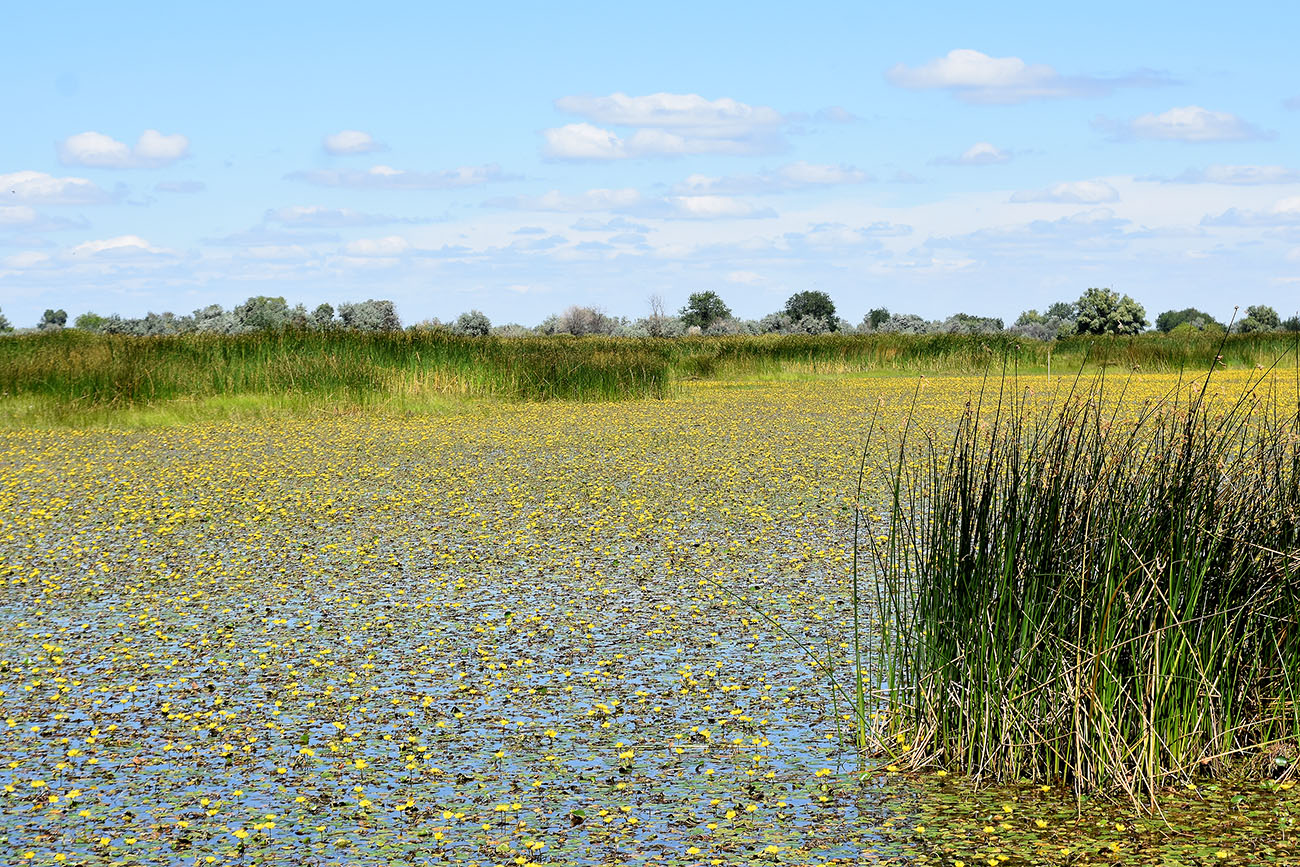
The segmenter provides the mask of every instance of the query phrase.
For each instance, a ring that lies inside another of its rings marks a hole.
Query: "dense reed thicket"
[[[393,395],[412,397],[435,393],[476,394],[529,399],[605,400],[666,395],[680,379],[762,375],[839,373],[878,370],[923,371],[968,371],[986,368],[990,358],[1010,358],[1024,370],[1073,371],[1085,363],[1129,369],[1170,370],[1209,365],[1217,354],[1233,365],[1265,363],[1287,345],[1285,335],[1234,335],[1221,345],[1219,339],[1154,335],[1124,338],[1078,338],[1050,343],[1010,338],[960,335],[841,335],[658,339],[543,337],[505,338],[459,336],[428,332],[273,331],[234,336],[198,335],[141,338],[69,331],[0,337],[0,391],[9,396],[38,396],[73,407],[133,406],[186,398],[247,395],[302,395],[332,402],[364,403]]]
[[[880,652],[890,720],[912,745],[906,759],[917,767],[939,764],[998,779],[1069,779],[1079,789],[1120,789],[1137,794],[1248,761],[1258,773],[1280,773],[1295,760],[1300,737],[1300,380],[1266,373],[1241,394],[1218,394],[1210,378],[1186,381],[1165,399],[1132,405],[1099,378],[1052,396],[1033,396],[1006,377],[970,407],[952,432],[913,427],[890,447],[894,496],[880,518],[891,525],[868,545],[880,579]]]

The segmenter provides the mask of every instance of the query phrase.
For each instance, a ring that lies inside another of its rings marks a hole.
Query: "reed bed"
[[[1185,381],[1165,398],[1134,405],[1124,400],[1122,383],[1077,378],[1056,395],[1033,395],[1005,373],[947,431],[910,424],[893,431],[886,468],[893,488],[861,553],[875,570],[880,707],[889,723],[880,744],[913,768],[941,766],[996,780],[1070,781],[1078,791],[1124,791],[1134,796],[1243,766],[1262,776],[1290,775],[1300,740],[1300,381],[1268,369],[1239,394],[1219,394],[1209,376]]]
[[[652,339],[582,337],[477,338],[418,331],[383,333],[283,331],[231,336],[135,337],[67,332],[0,337],[0,393],[10,397],[37,397],[56,402],[69,410],[150,405],[176,400],[261,395],[301,396],[332,404],[364,405],[396,395],[417,398],[428,393],[478,395],[531,400],[608,400],[667,396],[684,380],[873,372],[968,372],[986,369],[990,359],[1006,358],[1023,370],[1069,373],[1085,366],[1165,371],[1208,366],[1218,354],[1226,364],[1244,366],[1265,363],[1287,345],[1283,335],[1235,335],[1222,342],[1198,336],[1145,335],[1127,338],[1076,338],[1049,344],[1002,335],[841,335]]]

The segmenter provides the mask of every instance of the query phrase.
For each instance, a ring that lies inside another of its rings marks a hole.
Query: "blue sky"
[[[0,146],[0,308],[17,325],[32,325],[46,307],[130,314],[234,304],[253,294],[284,295],[291,303],[392,298],[406,323],[480,308],[496,322],[534,323],[574,302],[639,317],[652,293],[678,307],[692,290],[717,290],[740,316],[775,311],[794,290],[824,289],[853,321],[875,306],[937,318],[957,311],[1010,317],[1100,284],[1134,295],[1149,312],[1194,305],[1226,318],[1235,304],[1270,303],[1286,315],[1300,308],[1300,71],[1292,44],[1300,19],[1295,3],[879,4],[848,3],[464,4],[46,4],[9,4],[0,80],[7,121]]]

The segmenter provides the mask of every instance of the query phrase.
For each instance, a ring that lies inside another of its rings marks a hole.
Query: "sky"
[[[614,315],[645,316],[651,294],[677,309],[692,291],[715,290],[744,318],[772,313],[795,291],[828,291],[842,316],[856,322],[874,306],[938,319],[959,311],[1007,318],[1105,285],[1137,298],[1149,314],[1193,305],[1226,320],[1235,305],[1270,304],[1285,316],[1300,308],[1300,66],[1293,51],[1300,10],[1295,2],[1177,3],[586,3],[46,3],[7,3],[4,50],[0,54],[0,310],[16,325],[34,325],[45,308],[129,315],[235,304],[252,295],[284,296],[291,304],[390,298],[407,324],[479,308],[495,322],[533,324],[571,304],[595,305]]]

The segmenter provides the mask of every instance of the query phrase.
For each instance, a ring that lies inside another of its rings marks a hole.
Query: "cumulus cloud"
[[[776,212],[769,208],[760,208],[746,201],[726,196],[708,195],[695,195],[691,196],[670,196],[663,200],[668,210],[662,215],[685,219],[714,219],[759,218],[776,217]]]
[[[84,219],[51,218],[43,215],[30,206],[18,205],[14,206],[0,206],[0,230],[16,230],[26,233],[75,228],[84,228],[88,225]]]
[[[946,89],[957,98],[970,103],[1009,104],[1035,99],[1051,99],[1105,95],[1120,87],[1147,86],[1172,83],[1165,75],[1147,69],[1118,77],[1064,76],[1048,65],[1027,63],[1019,57],[993,57],[973,49],[956,49],[914,68],[898,63],[886,72],[886,80],[897,86],[914,90]]]
[[[292,172],[286,175],[285,179],[301,181],[320,186],[359,189],[392,190],[437,190],[465,188],[510,179],[496,163],[473,167],[465,167],[439,172],[423,172],[403,170],[383,165],[374,166],[367,170],[336,170],[328,169]]]
[[[810,225],[805,232],[786,233],[783,238],[787,245],[795,248],[828,249],[854,248],[875,250],[880,248],[879,237],[901,236],[910,233],[912,227],[886,223],[877,223],[863,227],[853,227],[843,223],[828,222]]]
[[[1257,140],[1273,138],[1275,134],[1261,129],[1232,113],[1211,111],[1199,106],[1193,105],[1172,108],[1160,114],[1146,113],[1126,122],[1100,117],[1091,122],[1094,128],[1108,133],[1112,140],[1139,139],[1196,143]]]
[[[90,167],[119,169],[136,168],[158,168],[170,165],[188,155],[189,141],[186,136],[179,134],[165,135],[154,129],[149,129],[142,133],[133,147],[98,132],[90,131],[70,136],[59,145],[59,159],[66,165],[78,165]]]
[[[576,160],[612,160],[643,157],[671,157],[706,154],[745,155],[768,152],[777,148],[763,140],[752,138],[735,139],[688,136],[673,131],[654,129],[641,129],[626,137],[621,137],[613,132],[584,122],[542,131],[545,141],[544,154],[553,159]]]
[[[785,121],[780,113],[769,107],[753,106],[728,98],[709,100],[697,94],[658,93],[634,98],[622,92],[605,97],[569,96],[556,100],[555,105],[562,112],[585,117],[592,121],[619,126],[681,129],[693,135],[720,138],[731,138],[748,134],[756,129],[778,127]]]
[[[1093,204],[1119,201],[1118,191],[1105,181],[1094,180],[1057,183],[1045,189],[1016,191],[1009,200],[1016,203],[1048,203]]]
[[[578,231],[591,231],[600,232],[609,231],[642,234],[649,232],[650,228],[645,225],[637,223],[620,216],[605,220],[589,217],[580,218],[572,224],[571,229]]]
[[[931,164],[942,165],[975,166],[984,166],[1004,163],[1012,160],[1012,154],[987,142],[980,142],[973,145],[960,155],[955,157],[938,157],[932,160]]]
[[[767,217],[775,216],[775,212],[732,197],[712,195],[677,195],[658,198],[647,198],[634,188],[608,189],[597,188],[575,195],[566,195],[555,189],[539,196],[520,196],[493,198],[483,203],[487,207],[498,207],[518,210],[564,212],[619,212],[646,217],[674,219],[722,219]],[[629,228],[644,230],[646,227],[627,224]]]
[[[799,161],[782,166],[773,171],[750,175],[723,177],[714,177],[698,174],[689,176],[676,187],[677,192],[689,194],[756,194],[777,193],[812,188],[857,184],[875,180],[868,173],[848,165],[815,164]]]
[[[67,254],[72,257],[91,258],[120,258],[163,257],[175,255],[172,251],[157,247],[137,235],[124,235],[106,239],[86,241],[71,248]]]
[[[414,224],[431,222],[427,219],[407,218],[360,212],[347,208],[330,208],[319,206],[288,206],[282,208],[267,210],[264,215],[265,222],[276,222],[286,226],[310,228],[337,228],[380,225],[397,223]]]
[[[109,203],[121,197],[123,191],[119,189],[111,194],[87,179],[72,177],[56,177],[36,171],[21,171],[7,174],[0,174],[0,191],[7,193],[6,199],[10,202],[20,202],[30,204],[61,205],[80,205]]]
[[[35,223],[39,217],[35,209],[27,206],[0,206],[0,228],[4,228],[29,225]]]
[[[344,130],[324,137],[323,142],[324,151],[332,155],[353,155],[380,152],[386,150],[386,145],[376,140],[368,133],[357,130]]]
[[[160,182],[154,186],[155,191],[160,192],[183,194],[194,194],[206,190],[206,184],[200,181],[190,180],[184,180],[180,181],[168,181]]]
[[[1279,199],[1269,210],[1261,211],[1231,208],[1217,216],[1207,215],[1201,221],[1201,226],[1218,227],[1275,227],[1300,226],[1300,195]]]
[[[1109,208],[1098,208],[1053,220],[1036,220],[1026,224],[991,227],[956,236],[937,236],[927,239],[923,246],[930,249],[952,249],[985,254],[1009,253],[1018,256],[1026,250],[1062,250],[1071,248],[1083,250],[1113,250],[1129,243],[1127,228],[1131,221],[1118,217]]]
[[[7,257],[2,261],[6,267],[16,269],[26,269],[38,267],[50,263],[51,259],[49,254],[36,251],[24,251]]]
[[[399,236],[389,236],[381,238],[362,239],[351,242],[346,245],[345,250],[349,255],[364,257],[391,257],[400,255],[410,249],[411,245],[406,239]]]
[[[609,160],[642,157],[668,157],[695,154],[747,154],[771,152],[785,146],[780,130],[788,121],[781,113],[767,106],[753,106],[728,98],[709,100],[697,94],[656,93],[640,97],[617,93],[607,96],[565,96],[554,102],[559,111],[583,117],[584,121],[542,131],[545,155],[555,159],[588,160]],[[597,124],[630,128],[632,132],[622,135]]]
[[[333,243],[339,240],[337,234],[318,232],[308,232],[269,228],[263,224],[247,230],[216,237],[208,237],[201,239],[204,244],[221,247],[248,247],[291,246],[316,243]]]
[[[623,188],[617,189],[595,188],[576,195],[566,195],[557,190],[552,190],[539,196],[514,196],[489,199],[483,203],[485,207],[495,207],[531,211],[569,212],[626,210],[640,205],[645,201],[636,188]]]
[[[1138,180],[1188,184],[1207,183],[1230,185],[1262,185],[1300,183],[1300,171],[1274,165],[1234,165],[1216,164],[1202,168],[1189,168],[1180,174],[1172,177],[1146,176]]]
[[[547,155],[558,159],[597,160],[620,159],[629,157],[624,141],[611,131],[586,123],[577,123],[542,131],[545,142],[544,150]]]

